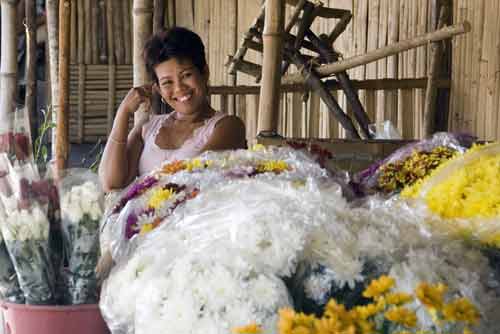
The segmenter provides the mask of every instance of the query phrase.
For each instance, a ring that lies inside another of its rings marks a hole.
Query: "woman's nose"
[[[174,93],[182,92],[186,87],[185,83],[182,82],[182,80],[176,80],[174,83]]]

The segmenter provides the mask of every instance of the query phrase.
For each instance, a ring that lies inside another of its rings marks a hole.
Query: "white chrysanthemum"
[[[427,282],[432,284],[443,283],[448,287],[447,295],[454,298],[461,297],[466,297],[479,309],[482,317],[481,325],[473,331],[481,333],[498,333],[497,325],[499,320],[498,308],[500,307],[500,299],[489,289],[487,279],[493,275],[488,264],[488,260],[477,251],[469,248],[459,243],[450,243],[445,246],[439,245],[433,245],[408,252],[406,260],[396,264],[391,268],[390,275],[396,279],[395,289],[411,293],[420,282]],[[417,314],[421,323],[427,328],[431,328],[432,320],[422,307]]]
[[[2,224],[0,224],[4,238],[9,241],[45,240],[48,240],[49,232],[49,222],[47,219],[46,215],[39,206],[35,206],[28,210],[26,209],[17,210],[19,209],[14,209],[9,212],[7,217]]]
[[[291,305],[286,288],[281,280],[271,275],[257,274],[250,272],[236,272],[231,268],[207,259],[196,259],[186,256],[175,261],[168,275],[154,279],[150,286],[138,296],[136,320],[135,325],[136,333],[150,333],[161,328],[163,332],[190,333],[231,333],[231,328],[244,325],[254,321],[272,330],[268,333],[275,333],[275,318],[278,308]]]
[[[61,206],[62,218],[68,222],[76,224],[80,222],[84,215],[88,215],[92,220],[100,220],[103,214],[102,201],[102,193],[95,182],[88,181],[80,185],[74,186],[61,197]]]

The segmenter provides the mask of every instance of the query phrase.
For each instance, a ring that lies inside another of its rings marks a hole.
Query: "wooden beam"
[[[32,136],[36,133],[37,116],[36,103],[36,29],[35,25],[36,15],[34,2],[30,1],[25,3],[26,19],[26,85],[25,106],[30,122],[30,129]]]
[[[437,79],[438,71],[441,62],[440,60],[443,54],[440,42],[435,42],[431,44],[430,53],[431,62],[427,72],[428,80],[426,90],[423,119],[424,133],[423,132],[424,138],[426,138],[433,134],[436,130],[435,122],[436,118],[436,108],[437,88],[434,83]],[[440,8],[438,24],[438,29],[441,29],[446,24],[449,13],[449,7],[445,5]]]
[[[280,0],[267,0],[265,7],[265,23],[262,37],[263,39],[264,51],[262,71],[262,89],[260,93],[258,124],[258,134],[263,135],[266,133],[274,135],[277,130],[277,126],[279,103],[279,90],[281,73],[280,72],[280,66],[282,59],[282,35],[284,27],[285,7],[285,3]]]
[[[69,84],[70,38],[70,26],[71,4],[70,0],[61,0],[59,3],[59,81],[60,87],[59,102],[59,106],[56,129],[56,166],[58,175],[66,168],[69,152]]]
[[[324,83],[320,79],[318,75],[316,74],[314,69],[309,68],[307,62],[301,54],[296,50],[292,50],[286,49],[285,51],[287,55],[300,70],[301,75],[306,78],[306,84],[314,91],[318,93],[323,101],[328,107],[328,109],[339,122],[346,131],[348,138],[360,138],[360,137],[353,124],[349,116],[345,114]]]
[[[352,86],[357,90],[387,90],[410,89],[425,89],[427,84],[427,78],[417,78],[415,79],[384,79],[362,80],[351,80]],[[260,95],[261,86],[252,85],[254,86],[245,85],[241,85],[239,86],[209,86],[209,94],[213,95],[228,94],[255,95]],[[303,84],[280,85],[280,93],[297,92],[304,92],[309,91],[309,88]],[[326,80],[325,83],[327,88],[332,91],[342,90],[342,88],[337,80]],[[450,79],[436,79],[435,84],[436,88],[441,88],[450,89]]]
[[[410,39],[404,40],[394,44],[368,52],[362,55],[356,56],[337,62],[320,66],[316,70],[321,77],[324,77],[359,66],[364,65],[395,54],[424,45],[431,42],[435,42],[450,38],[454,36],[466,33],[471,30],[471,26],[469,22],[465,21],[464,22],[443,28],[427,34]],[[282,84],[287,84],[300,83],[304,81],[303,77],[299,74],[294,74],[283,77]]]

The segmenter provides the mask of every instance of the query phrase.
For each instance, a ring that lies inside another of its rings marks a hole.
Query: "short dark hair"
[[[206,67],[205,48],[201,39],[196,33],[186,28],[180,27],[175,27],[160,31],[153,35],[145,44],[143,51],[143,56],[145,63],[146,69],[151,78],[158,82],[158,79],[154,70],[157,65],[172,58],[191,61],[196,68],[202,73],[204,72]]]

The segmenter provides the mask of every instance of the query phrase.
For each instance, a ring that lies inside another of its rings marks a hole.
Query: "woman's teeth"
[[[183,102],[184,102],[191,98],[192,95],[190,94],[186,95],[183,96],[179,97],[178,96],[178,101]]]

